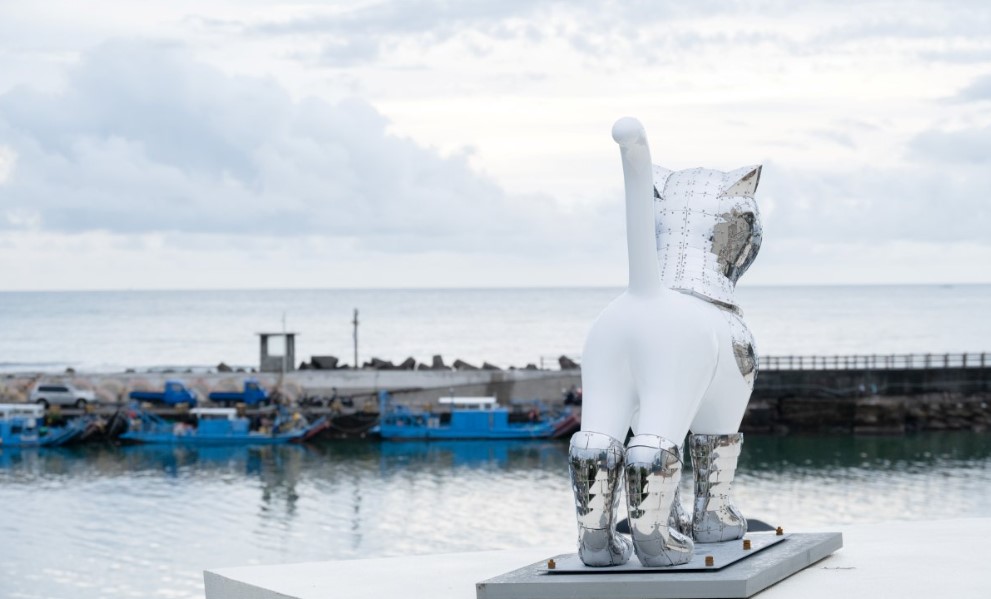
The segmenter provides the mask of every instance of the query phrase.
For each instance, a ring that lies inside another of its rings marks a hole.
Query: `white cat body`
[[[598,317],[587,338],[582,361],[583,407],[582,428],[623,439],[631,426],[635,434],[648,433],[671,439],[683,439],[714,374],[719,350],[719,336],[714,320],[704,304],[675,291],[659,288],[655,293],[637,294],[626,291],[611,303]]]

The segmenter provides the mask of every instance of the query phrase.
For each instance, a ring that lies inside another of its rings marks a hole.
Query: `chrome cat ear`
[[[739,168],[724,174],[722,189],[722,196],[738,196],[753,197],[756,191],[759,182],[762,166],[756,165]]]
[[[673,171],[667,169],[657,165],[652,165],[653,171],[654,198],[660,198],[665,186],[667,180]]]

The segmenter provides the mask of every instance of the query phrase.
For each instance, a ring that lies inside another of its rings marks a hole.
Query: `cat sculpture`
[[[743,437],[738,431],[759,365],[753,339],[734,298],[736,282],[752,263],[761,243],[761,229],[754,195],[760,176],[760,165],[727,172],[704,169],[673,171],[653,166],[644,128],[635,118],[617,120],[611,133],[619,146],[624,174],[629,281],[627,289],[604,309],[588,332],[582,356],[583,409],[581,429],[571,439],[569,461],[579,529],[579,557],[588,566],[612,566],[626,564],[634,551],[644,567],[676,566],[691,561],[695,543],[713,543],[741,538],[746,531],[746,521],[729,496]],[[682,510],[678,492],[687,432],[694,469],[694,499],[690,515]],[[625,485],[631,538],[616,532],[621,492]],[[634,433],[626,446],[623,441],[630,430]]]

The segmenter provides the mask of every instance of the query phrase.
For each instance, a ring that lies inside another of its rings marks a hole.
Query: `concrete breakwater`
[[[212,391],[238,391],[246,377],[255,378],[266,388],[292,403],[302,402],[308,398],[326,398],[335,395],[364,400],[371,400],[379,390],[388,390],[401,401],[412,404],[434,403],[439,397],[451,395],[478,396],[495,396],[500,403],[507,404],[519,399],[536,399],[551,403],[562,400],[564,391],[572,385],[580,385],[579,371],[519,370],[498,371],[494,370],[365,370],[340,369],[291,371],[284,374],[221,372],[199,373],[77,373],[61,375],[21,374],[0,376],[0,401],[26,401],[32,387],[39,381],[62,381],[83,389],[93,389],[102,404],[125,403],[131,390],[161,390],[166,380],[179,379],[204,398]]]
[[[782,434],[790,432],[825,432],[871,434],[894,434],[916,431],[964,430],[983,431],[991,429],[991,364],[980,366],[974,366],[903,368],[873,368],[809,370],[768,370],[759,374],[743,425],[744,431]]]
[[[788,360],[767,360],[769,366],[760,372],[742,427],[745,432],[777,434],[800,433],[894,434],[922,430],[966,430],[983,431],[991,429],[991,360],[959,359],[906,360],[879,359]],[[247,376],[258,378],[261,384],[293,403],[336,395],[355,398],[355,406],[368,410],[378,409],[374,398],[377,390],[390,390],[395,400],[416,407],[435,406],[439,396],[494,396],[506,406],[515,400],[540,400],[552,406],[562,403],[567,389],[582,386],[579,368],[560,370],[523,369],[511,370],[464,369],[460,370],[341,369],[292,371],[283,374],[223,372],[197,373],[142,373],[47,375],[34,374],[4,375],[0,380],[0,401],[26,401],[31,387],[38,381],[62,380],[95,391],[103,404],[122,404],[131,390],[161,389],[166,379],[180,379],[204,397],[210,392],[238,390]]]

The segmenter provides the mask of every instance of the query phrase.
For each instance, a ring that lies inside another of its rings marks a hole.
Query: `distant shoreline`
[[[230,292],[234,293],[249,292],[261,293],[272,292],[378,292],[390,292],[497,291],[613,290],[620,291],[625,288],[625,282],[608,285],[553,286],[529,286],[457,287],[440,286],[408,287],[282,287],[259,288],[255,287],[234,288],[230,287],[208,288],[104,288],[82,289],[12,289],[0,290],[0,294],[63,293],[171,293],[196,293],[200,292],[219,293]],[[765,289],[866,288],[927,287],[938,287],[943,288],[991,286],[991,282],[958,282],[904,283],[900,282],[886,283],[794,283],[754,283],[740,282],[739,289]]]

